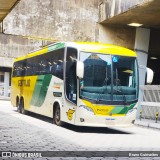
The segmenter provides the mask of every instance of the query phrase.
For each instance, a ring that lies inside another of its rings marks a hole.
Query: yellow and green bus
[[[137,106],[139,86],[138,66],[135,52],[125,48],[113,45],[93,42],[58,42],[60,43],[55,43],[16,59],[13,65],[11,95],[11,102],[13,106],[17,107],[18,112],[24,114],[28,111],[32,112],[53,118],[53,120],[56,125],[60,125],[64,122],[79,126],[95,126],[99,127],[120,126],[126,126],[131,124],[135,119]]]

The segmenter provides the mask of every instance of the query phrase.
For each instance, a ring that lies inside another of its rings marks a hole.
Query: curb
[[[151,128],[160,129],[160,123],[156,123],[152,121],[147,121],[141,120],[143,121],[137,120],[136,120],[134,124],[137,125]]]
[[[9,97],[0,97],[0,100],[6,101],[10,101],[12,99]]]

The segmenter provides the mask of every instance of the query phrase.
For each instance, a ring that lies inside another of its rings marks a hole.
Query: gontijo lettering
[[[26,80],[18,80],[18,86],[23,86],[30,87],[30,79]]]

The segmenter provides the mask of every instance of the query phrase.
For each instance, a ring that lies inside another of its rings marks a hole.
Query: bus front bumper
[[[84,108],[80,108],[76,110],[76,112],[75,125],[80,126],[85,126],[102,127],[118,127],[118,126],[122,127],[134,125],[133,124],[132,122],[135,120],[136,116],[136,109],[133,109],[133,111],[127,114],[122,116],[120,115],[112,116],[96,115],[90,112],[83,109]]]

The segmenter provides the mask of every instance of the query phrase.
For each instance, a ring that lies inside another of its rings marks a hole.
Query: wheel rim
[[[60,121],[60,110],[58,106],[55,113],[55,121],[57,125]]]

